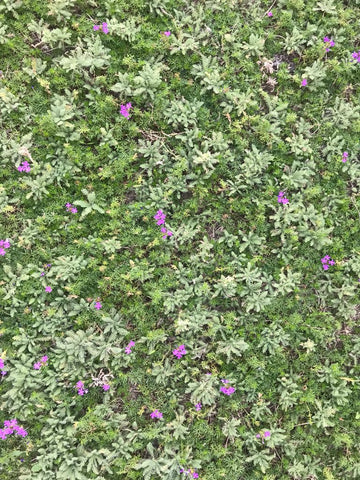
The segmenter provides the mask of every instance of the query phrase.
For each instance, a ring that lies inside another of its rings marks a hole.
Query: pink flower
[[[170,31],[166,31],[165,30],[164,35],[169,36],[170,36],[171,32]]]
[[[108,27],[106,22],[102,23],[102,29],[103,33],[107,34],[109,32]]]
[[[110,385],[106,384],[104,384],[102,388],[105,390],[103,391],[106,391],[110,389]]]
[[[163,414],[156,409],[154,412],[152,412],[150,416],[152,417],[150,418],[162,418],[163,416]]]
[[[307,79],[303,79],[301,85],[302,86],[306,86],[307,84]]]
[[[100,302],[96,302],[95,307],[95,308],[99,310],[100,308],[101,310],[102,306]]]
[[[46,286],[45,289],[46,292],[51,292],[52,290],[53,289],[49,286]]]
[[[34,364],[34,369],[39,370],[41,367],[41,363],[39,362]]]
[[[45,363],[46,361],[47,363],[48,357],[46,356],[44,356],[41,358],[41,362]]]
[[[95,31],[99,30],[100,26],[98,25],[94,25],[93,28],[94,32]]]
[[[267,15],[269,16],[267,17],[272,17],[273,15],[271,11],[269,11]]]

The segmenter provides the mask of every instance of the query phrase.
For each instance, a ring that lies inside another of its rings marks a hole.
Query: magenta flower
[[[76,207],[72,208],[71,210],[73,214],[77,213],[77,211]]]
[[[229,388],[223,387],[221,387],[220,390],[221,391],[225,394],[230,396],[231,394],[235,392],[235,389],[232,387],[227,387]]]
[[[106,384],[105,383],[102,387],[104,390],[105,391],[109,390],[110,389],[110,385]]]
[[[328,271],[329,265],[326,264],[328,263],[331,265],[333,265],[336,263],[331,259],[330,261],[330,256],[326,255],[321,259],[322,265],[323,263],[323,269]]]
[[[150,418],[162,418],[163,416],[163,414],[156,409],[154,412],[152,412],[150,416],[152,417]]]
[[[100,308],[101,310],[102,306],[100,302],[96,302],[95,304],[95,308],[99,310]]]
[[[98,25],[94,25],[93,28],[94,32],[95,31],[99,30],[100,26]]]
[[[2,247],[4,248],[0,248],[0,255],[5,256],[5,249],[9,248],[10,247],[10,243],[9,242],[4,240],[0,240],[0,247]]]
[[[48,357],[46,356],[44,356],[41,358],[41,362],[45,363],[46,361],[47,363]]]
[[[168,37],[169,35],[170,37],[171,32],[170,31],[166,31],[165,30],[164,35]]]
[[[30,172],[31,170],[28,162],[27,161],[23,161],[25,162],[22,162],[22,166],[19,166],[17,167],[18,171],[23,171]]]
[[[4,362],[0,357],[0,368],[1,370],[4,366]]]
[[[273,15],[271,11],[269,11],[267,15],[269,16],[267,17],[272,17]]]
[[[129,112],[128,112],[131,107],[132,109],[132,105],[131,102],[130,102],[125,105],[121,105],[121,109],[120,112],[124,117],[129,118]]]
[[[177,348],[179,349],[175,349],[172,353],[179,358],[180,358],[187,353],[185,350],[184,344]]]
[[[46,286],[45,289],[46,292],[51,292],[52,290],[53,289],[49,286]]]
[[[201,403],[197,403],[195,406],[195,407],[197,411],[201,410],[202,406]]]
[[[303,79],[301,85],[302,86],[306,86],[307,84],[307,79]]]
[[[107,34],[109,32],[107,23],[105,22],[103,23],[102,24],[102,29],[103,33]]]
[[[355,61],[354,60],[358,62],[359,64],[360,62],[360,50],[357,52],[353,52],[352,55],[353,60],[350,60],[351,63]]]
[[[343,152],[343,154],[342,161],[345,162],[347,161],[348,157],[348,152]]]
[[[84,385],[82,381],[78,381],[76,385],[76,388],[82,388]]]
[[[278,203],[281,203],[286,204],[290,201],[285,197],[284,196],[284,192],[280,191],[277,198],[278,199]]]
[[[39,370],[41,367],[41,363],[39,362],[34,364],[34,369]]]

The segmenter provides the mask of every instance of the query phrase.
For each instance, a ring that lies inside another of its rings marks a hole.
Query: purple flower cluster
[[[95,304],[95,308],[98,310],[102,308],[102,306],[100,302],[96,302]]]
[[[10,245],[9,241],[5,240],[0,240],[0,255],[5,256],[5,249],[9,248],[10,246]]]
[[[195,407],[197,411],[201,410],[202,406],[202,405],[200,402],[196,404]]]
[[[176,357],[177,355],[177,358],[180,358],[188,352],[185,351],[185,347],[186,346],[182,345],[177,349],[173,350],[172,354],[173,353]]]
[[[28,162],[27,161],[23,161],[21,165],[17,167],[18,172],[19,171],[23,171],[30,172],[31,170]]]
[[[346,163],[345,162],[347,161],[348,157],[348,152],[343,152],[342,162]]]
[[[290,201],[285,197],[284,198],[285,193],[281,191],[280,191],[278,195],[278,199],[277,197],[278,203],[281,203],[286,204]]]
[[[156,409],[156,410],[151,413],[150,416],[152,418],[162,418],[163,416],[163,414]]]
[[[74,388],[77,388],[78,390],[78,394],[82,396],[85,394],[83,393],[88,393],[88,389],[83,389],[84,385],[82,381],[79,381]]]
[[[96,31],[100,29],[102,27],[103,34],[104,32],[105,34],[109,33],[108,26],[106,22],[104,22],[103,21],[102,26],[98,25],[94,25],[93,28],[93,30]]]
[[[194,470],[190,468],[190,469],[186,471],[186,470],[182,468],[180,471],[180,473],[185,473],[186,475],[190,473],[191,475],[192,473],[192,478],[197,478],[199,477],[198,473],[194,472],[196,471]]]
[[[333,259],[330,260],[331,257],[328,254],[321,259],[322,265],[323,263],[323,268],[324,270],[328,270],[330,264],[331,265],[335,265],[335,261],[331,260]],[[329,266],[328,264],[326,263],[329,263]]]
[[[331,47],[334,47],[335,45],[335,43],[330,39],[326,36],[323,39],[323,41]],[[328,52],[331,50],[328,48],[326,48],[326,51]]]
[[[360,50],[357,52],[353,52],[352,55],[353,60],[350,60],[350,62],[357,61],[359,64],[360,62]]]
[[[257,434],[256,437],[259,438],[261,437],[262,439],[262,443],[264,443],[264,438],[270,437],[271,433],[270,431],[265,430],[263,434],[263,432],[260,432],[260,434]]]
[[[53,289],[49,286],[46,286],[45,289],[46,292],[51,292],[52,290]]]
[[[51,264],[48,264],[44,267],[46,268],[50,268],[51,266]],[[39,275],[42,276],[46,275],[45,274],[45,272],[43,272]]]
[[[130,102],[125,105],[121,105],[120,113],[125,117],[129,119],[129,109],[132,108],[132,104]]]
[[[157,221],[157,225],[160,225],[165,223],[165,220],[166,216],[161,209],[159,210],[158,210],[156,214],[153,218],[154,218],[159,221]],[[174,234],[173,233],[164,227],[162,229],[161,227],[161,232],[166,234],[161,238],[166,239],[166,235],[171,236]]]
[[[72,213],[77,213],[77,211],[76,207],[73,207],[72,204],[68,203],[66,205],[67,211],[70,211],[70,209]]]
[[[4,440],[8,437],[6,436],[14,433],[14,429],[16,431],[16,435],[20,435],[24,437],[28,435],[28,432],[18,425],[17,424],[17,419],[13,419],[9,421],[4,421],[4,429],[0,429],[0,438]]]
[[[134,341],[130,341],[125,350],[126,353],[128,354],[132,353],[131,351],[131,347],[135,345],[135,342]]]
[[[102,384],[104,385],[102,387],[104,391],[106,391],[110,389],[110,385],[106,384]]]
[[[41,361],[34,364],[34,369],[38,370],[43,366],[45,365],[48,359],[48,357],[47,356],[43,356],[41,359]]]
[[[4,363],[3,359],[0,358],[0,365],[1,375],[3,375],[3,376],[7,374],[7,371],[4,370]]]
[[[235,392],[235,390],[234,388],[230,386],[226,388],[227,387],[222,386],[220,389],[220,391],[229,396],[233,393]],[[229,381],[224,379],[221,380],[221,381],[226,384],[230,382]]]

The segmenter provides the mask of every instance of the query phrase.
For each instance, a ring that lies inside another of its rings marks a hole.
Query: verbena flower
[[[170,36],[171,32],[169,31],[165,31],[164,34],[166,36]]]
[[[154,411],[150,414],[151,418],[162,418],[163,416],[163,414],[156,409],[155,411]]]
[[[94,25],[93,28],[93,30],[97,31],[98,29],[99,31],[100,26],[98,25]]]
[[[272,17],[273,15],[273,14],[270,10],[267,15],[269,16],[267,17]]]
[[[286,204],[290,201],[285,197],[284,198],[285,193],[281,191],[280,191],[277,198],[279,204],[280,203]]]
[[[105,391],[109,390],[110,389],[110,385],[106,384],[105,383],[102,387],[104,390]]]
[[[357,52],[353,52],[352,55],[353,60],[350,60],[350,62],[354,62],[354,60],[358,62],[359,64],[360,62],[360,50]]]
[[[0,255],[5,256],[5,249],[8,249],[10,247],[10,243],[9,242],[4,240],[0,240]]]
[[[172,350],[174,351],[172,353],[179,358],[180,358],[187,353],[185,350],[184,344],[177,348],[179,349]]]
[[[336,263],[331,259],[330,261],[330,256],[326,255],[321,259],[322,265],[323,263],[323,268],[324,270],[328,270],[329,266],[327,263],[331,264],[329,265],[333,265]]]
[[[23,171],[30,172],[31,170],[28,162],[27,161],[23,161],[25,162],[22,162],[22,165],[17,167],[18,171]]]
[[[345,162],[347,161],[348,157],[348,152],[343,152],[343,154],[342,161]]]
[[[107,34],[109,32],[107,23],[105,22],[103,23],[102,24],[102,29],[103,33]]]
[[[306,86],[307,84],[307,79],[304,78],[302,81],[301,86]]]
[[[51,292],[52,290],[53,289],[49,286],[46,286],[45,289],[46,292]]]
[[[225,394],[228,395],[230,395],[235,392],[235,391],[234,387],[230,387],[226,388],[227,387],[221,387],[220,390],[221,391]]]
[[[201,410],[202,406],[201,403],[197,403],[195,406],[195,407],[197,411]]]
[[[41,367],[41,363],[39,362],[34,364],[34,369],[39,370]]]
[[[95,304],[95,308],[99,310],[100,308],[101,310],[102,306],[100,302],[96,302]]]

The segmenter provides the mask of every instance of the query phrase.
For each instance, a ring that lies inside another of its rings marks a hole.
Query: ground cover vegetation
[[[301,0],[193,0],[2,0],[0,4],[0,179],[0,480],[69,480],[146,479],[255,480],[360,479],[360,293],[360,28],[360,0]]]

